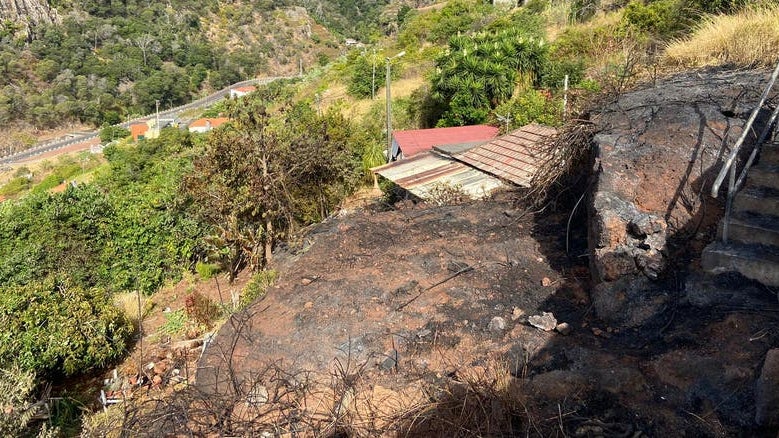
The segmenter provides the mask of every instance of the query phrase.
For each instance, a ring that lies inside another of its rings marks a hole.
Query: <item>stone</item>
[[[528,318],[528,322],[533,326],[542,330],[546,331],[550,331],[554,330],[558,323],[553,314],[549,312],[544,312],[540,315],[533,315]]]
[[[152,378],[152,381],[153,385],[158,386],[162,383],[163,380],[161,376],[157,374]]]
[[[773,349],[768,351],[765,358],[760,376],[756,383],[755,394],[755,400],[756,414],[755,419],[756,423],[762,426],[776,428],[779,424],[779,349]]]
[[[543,277],[541,283],[543,287],[548,287],[552,285],[553,284],[552,280],[547,277]]]
[[[305,286],[311,284],[313,281],[313,279],[305,277],[301,279],[301,284]]]
[[[305,309],[309,309],[313,308],[314,304],[313,302],[309,301],[305,303],[304,306]]]
[[[380,363],[379,368],[383,371],[390,371],[397,368],[398,364],[399,356],[398,351],[393,349],[385,355],[385,359]]]
[[[524,316],[525,314],[523,310],[517,307],[513,307],[512,312],[511,319],[512,321],[516,321]]]
[[[572,329],[571,325],[565,322],[558,324],[555,328],[556,331],[561,334],[565,336],[569,335],[572,331]]]
[[[269,395],[268,391],[266,387],[261,385],[255,385],[249,392],[246,397],[246,402],[247,406],[254,407],[258,407],[263,405],[267,403],[269,399]]]
[[[181,350],[188,351],[203,345],[203,339],[191,339],[175,342],[172,347],[174,351]]]
[[[497,333],[502,333],[506,328],[507,324],[505,319],[498,316],[494,316],[490,321],[487,327],[490,332]]]
[[[164,374],[167,369],[167,365],[163,362],[157,362],[153,368],[154,373],[160,375]]]

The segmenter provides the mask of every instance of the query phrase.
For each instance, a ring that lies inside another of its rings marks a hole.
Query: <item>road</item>
[[[71,133],[59,138],[40,143],[26,150],[9,155],[0,157],[0,164],[11,164],[31,159],[46,154],[66,149],[70,150],[79,150],[76,146],[81,145],[86,149],[95,144],[100,132],[96,130],[88,132]],[[251,85],[264,85],[279,79],[285,79],[289,77],[271,77],[267,78],[252,79],[236,83],[205,97],[181,106],[158,112],[161,119],[177,115],[184,111],[192,109],[203,109],[211,106],[228,95],[233,88]],[[156,113],[124,122],[116,125],[126,128],[133,124],[146,121],[156,117]]]

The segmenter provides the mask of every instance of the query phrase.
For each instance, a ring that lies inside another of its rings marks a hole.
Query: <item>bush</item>
[[[48,429],[45,424],[31,427],[33,417],[40,412],[43,406],[33,403],[33,391],[35,387],[35,374],[30,371],[24,371],[15,366],[5,369],[0,369],[0,419],[0,436],[6,437],[25,436],[41,438],[58,436],[57,430]]]
[[[623,24],[644,32],[660,37],[670,37],[689,27],[693,22],[694,16],[683,9],[683,6],[680,0],[659,0],[646,4],[640,1],[633,0],[627,6],[624,11],[623,18]]]
[[[257,299],[265,295],[268,289],[274,282],[277,276],[277,272],[274,270],[264,270],[254,274],[252,278],[247,284],[241,294],[239,306],[239,309],[243,309],[247,307]]]
[[[16,177],[11,180],[0,188],[0,195],[5,196],[14,196],[19,194],[24,191],[28,190],[31,184],[29,179],[25,177]]]
[[[0,289],[0,367],[18,366],[24,370],[39,373],[65,374],[70,375],[106,365],[126,352],[127,342],[134,330],[120,310],[115,307],[103,289],[85,289],[71,285],[67,282],[50,277],[42,281],[33,282],[23,286],[7,286]]]
[[[211,263],[197,262],[195,266],[196,271],[202,280],[207,280],[212,278],[216,275],[221,271],[221,267],[219,264]]]
[[[102,143],[106,143],[110,142],[114,140],[121,139],[127,137],[131,135],[130,131],[120,126],[112,126],[104,126],[100,131],[99,136]]]
[[[536,90],[530,89],[518,95],[495,109],[495,113],[511,117],[511,127],[516,128],[532,123],[538,123],[553,126],[558,126],[561,122],[561,103],[542,92]]]
[[[220,313],[219,307],[211,300],[209,298],[198,292],[193,292],[185,298],[185,311],[188,318],[198,324],[205,326],[210,326],[214,319],[218,317]]]

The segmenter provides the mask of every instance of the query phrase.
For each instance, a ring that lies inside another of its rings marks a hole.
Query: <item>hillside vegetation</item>
[[[744,1],[659,0],[655,1],[530,1],[523,7],[504,9],[476,0],[452,0],[444,4],[416,9],[406,4],[371,3],[352,13],[331,14],[335,3],[305,4],[318,23],[289,3],[237,3],[181,1],[171,3],[55,2],[65,12],[62,24],[39,29],[39,38],[27,44],[8,32],[1,36],[5,72],[0,77],[0,121],[48,127],[73,119],[101,126],[152,109],[158,99],[164,107],[182,103],[201,93],[250,76],[296,69],[301,50],[318,60],[301,80],[276,82],[243,99],[223,102],[209,113],[230,116],[231,122],[204,137],[166,128],[159,139],[115,142],[105,150],[105,163],[85,157],[51,167],[51,179],[20,169],[0,193],[16,198],[0,204],[0,332],[0,367],[54,380],[107,366],[125,354],[133,338],[132,317],[111,306],[115,296],[136,292],[151,296],[161,287],[197,270],[204,278],[221,272],[232,278],[242,269],[262,270],[271,259],[274,248],[293,237],[298,229],[326,218],[361,183],[370,181],[370,168],[384,162],[384,66],[391,56],[395,129],[487,123],[509,130],[533,122],[560,126],[586,112],[587,106],[683,65],[726,64],[749,66],[774,64],[777,8]],[[740,56],[729,40],[711,37],[735,28],[742,41],[759,40],[765,44]],[[374,44],[356,48],[341,56],[335,32],[360,37]],[[65,314],[90,322],[88,330],[79,330]],[[68,339],[68,348],[52,348],[50,339]],[[84,177],[76,183],[51,192],[60,182]],[[339,2],[337,7],[352,8],[353,3]],[[36,335],[42,326],[50,336]]]

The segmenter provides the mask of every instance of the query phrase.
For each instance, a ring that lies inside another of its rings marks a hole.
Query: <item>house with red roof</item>
[[[145,123],[138,123],[130,125],[131,135],[134,141],[137,141],[145,138],[146,134],[149,129],[149,124]]]
[[[467,144],[475,145],[487,142],[497,137],[499,132],[498,128],[487,125],[474,125],[470,126],[410,130],[400,131],[394,131],[392,144],[391,161],[403,158],[410,158],[419,153],[432,150],[434,146],[457,145]]]
[[[252,92],[256,91],[256,87],[254,86],[241,86],[243,87],[238,87],[230,89],[230,98],[239,98],[244,96]]]
[[[188,131],[195,133],[203,133],[208,132],[216,128],[229,121],[229,119],[224,117],[219,117],[215,118],[203,118],[193,121],[188,127]]]

